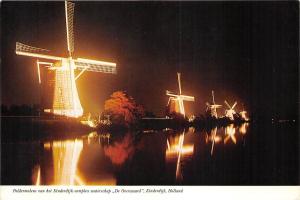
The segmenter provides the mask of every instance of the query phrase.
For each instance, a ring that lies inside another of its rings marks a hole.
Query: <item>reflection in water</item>
[[[228,125],[225,129],[225,135],[224,144],[226,144],[227,143],[230,138],[235,145],[236,143],[236,138],[235,136],[236,130],[233,124]]]
[[[113,185],[117,184],[118,171],[129,166],[139,170],[139,172],[129,170],[129,175],[122,175],[122,177],[130,177],[143,172],[143,164],[140,166],[134,166],[138,163],[145,163],[145,156],[162,154],[162,159],[150,159],[154,166],[161,166],[159,169],[164,171],[157,173],[163,176],[171,177],[166,180],[178,182],[183,182],[192,175],[186,173],[194,164],[195,160],[206,159],[205,154],[209,154],[206,150],[210,150],[210,156],[217,157],[216,145],[222,141],[226,144],[231,141],[236,145],[240,135],[245,139],[244,135],[248,132],[249,122],[236,127],[232,124],[224,128],[219,128],[215,127],[207,132],[200,132],[194,134],[195,128],[191,127],[186,131],[177,132],[172,130],[165,130],[156,134],[141,134],[138,138],[144,138],[138,141],[134,134],[130,133],[112,137],[110,133],[101,133],[93,132],[84,136],[80,139],[60,141],[43,142],[43,147],[42,156],[39,163],[35,164],[32,171],[32,184],[37,185],[45,184],[60,185]],[[160,137],[162,142],[153,145]],[[220,145],[220,148],[226,148],[227,145]],[[222,137],[223,133],[226,136]]]
[[[104,151],[110,144],[111,133],[107,133],[91,132],[87,136],[83,136],[84,142],[83,151],[82,151],[78,166],[80,170],[80,174],[83,175],[79,177],[84,177],[84,181],[85,185],[116,185],[116,179],[114,174],[112,170],[112,164],[109,162],[110,158],[106,156]]]
[[[185,134],[183,131],[183,133],[174,137],[167,139],[167,147],[168,147],[166,151],[167,158],[177,157],[180,155],[187,155],[187,156],[193,153],[193,149],[194,145],[183,145],[184,140],[184,136]]]
[[[104,151],[105,155],[109,157],[111,160],[113,164],[120,165],[124,163],[132,154],[134,151],[133,143],[133,139],[131,135],[130,134],[126,134],[124,138],[120,141],[117,141],[107,147],[104,147]]]
[[[105,133],[100,135],[99,135],[98,139],[98,143],[101,144],[105,144],[109,145],[110,144],[110,140],[111,134],[109,133]]]
[[[217,135],[217,130],[218,130],[216,126],[215,128],[211,129],[210,136],[206,133],[206,142],[207,144],[210,140],[212,143],[210,154],[213,155],[214,147],[215,143],[219,143],[220,142],[222,138],[221,137]]]
[[[36,165],[33,170],[32,176],[32,180],[33,184],[37,186],[41,185],[41,179],[40,175],[41,177],[41,172],[40,165]]]
[[[176,163],[176,180],[180,180],[183,178],[181,172],[181,162],[183,158],[188,157],[192,155],[194,151],[194,145],[184,145],[185,135],[185,131],[179,135],[171,136],[171,137],[167,139],[166,159],[170,161],[175,158],[177,158]],[[189,132],[187,133],[193,133],[194,131],[194,129],[189,129]]]
[[[89,133],[87,137],[87,141],[89,145],[90,144],[92,140],[96,139],[97,137],[98,139],[98,135],[96,131],[92,131],[94,132]]]
[[[245,123],[241,124],[241,126],[239,128],[239,132],[244,135],[247,133],[247,129],[249,125],[249,123]]]
[[[52,145],[53,160],[54,170],[54,185],[72,185],[77,184],[82,186],[83,182],[76,172],[77,168],[77,164],[83,147],[83,141],[81,140],[75,139],[75,141],[71,140],[63,141],[54,141]]]

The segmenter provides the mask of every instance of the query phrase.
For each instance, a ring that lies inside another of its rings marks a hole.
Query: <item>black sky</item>
[[[183,93],[195,95],[196,102],[186,104],[189,113],[202,113],[205,108],[205,102],[210,100],[210,91],[214,88],[217,103],[223,103],[225,98],[230,102],[237,100],[241,109],[241,103],[254,114],[277,115],[283,117],[297,116],[299,104],[299,2],[75,2],[75,56],[117,62],[118,75],[94,73],[85,73],[78,82],[79,94],[86,111],[102,110],[104,102],[114,90],[125,90],[148,109],[162,115],[167,101],[165,90],[177,91],[176,72],[182,72]],[[34,59],[15,55],[15,41],[38,47],[49,49],[56,55],[66,55],[66,44],[64,2],[1,2],[1,24],[2,28],[1,47],[1,68],[2,104],[28,104],[39,103],[38,80]]]

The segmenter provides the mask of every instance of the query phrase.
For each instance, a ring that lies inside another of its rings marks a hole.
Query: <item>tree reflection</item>
[[[133,140],[132,136],[129,133],[125,135],[121,141],[116,141],[111,144],[112,145],[106,146],[104,147],[104,151],[105,155],[109,157],[113,164],[117,165],[121,165],[132,155],[134,151]]]

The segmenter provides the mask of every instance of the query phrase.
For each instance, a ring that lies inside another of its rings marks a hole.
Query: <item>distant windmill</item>
[[[211,117],[218,118],[217,109],[222,107],[222,105],[218,105],[215,103],[214,96],[214,91],[212,91],[212,104],[208,104],[210,103],[206,102],[207,107],[206,111],[208,111],[209,109],[211,116]]]
[[[234,116],[236,113],[236,111],[234,109],[237,104],[237,102],[234,103],[233,106],[230,106],[226,100],[224,101],[226,105],[228,108],[229,109],[225,110],[225,116],[231,120],[233,121],[234,120]]]
[[[116,64],[114,63],[94,60],[79,58],[75,59],[71,56],[73,56],[74,47],[73,24],[74,8],[75,4],[70,2],[65,1],[66,32],[67,40],[68,53],[68,57],[60,57],[49,55],[49,51],[44,49],[32,47],[18,42],[16,44],[16,54],[26,56],[33,57],[45,60],[46,61],[41,61],[37,60],[37,64],[39,83],[41,84],[40,70],[40,66],[48,67],[49,70],[55,70],[54,89],[54,98],[53,105],[51,109],[45,109],[45,112],[50,112],[57,115],[62,115],[72,117],[78,117],[83,115],[83,111],[78,94],[76,83],[75,81],[86,71],[94,72],[111,73],[116,73]],[[80,70],[75,76],[75,71]]]
[[[247,111],[244,110],[244,107],[243,110],[239,112],[240,116],[241,116],[242,120],[248,121],[249,119],[246,115]]]
[[[178,78],[179,94],[175,94],[167,90],[166,93],[167,96],[169,96],[168,104],[167,105],[170,109],[169,108],[169,113],[178,113],[184,116],[185,118],[185,111],[183,101],[194,101],[194,97],[192,96],[182,95],[181,85],[180,74],[181,73],[177,73]]]
[[[244,110],[240,112],[239,113],[242,119],[247,121],[248,119],[248,117],[246,115],[247,111]]]

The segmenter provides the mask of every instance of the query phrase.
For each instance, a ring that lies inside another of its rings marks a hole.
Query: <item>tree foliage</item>
[[[104,115],[109,115],[111,120],[113,124],[129,126],[135,124],[140,118],[144,116],[144,111],[143,107],[139,105],[135,102],[133,98],[126,93],[121,91],[116,91],[111,95],[109,99],[105,101],[104,110]]]

